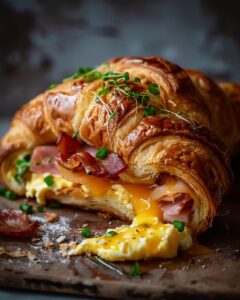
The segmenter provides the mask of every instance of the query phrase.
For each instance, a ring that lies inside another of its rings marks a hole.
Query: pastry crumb
[[[47,222],[51,223],[55,222],[59,219],[59,215],[55,213],[52,213],[46,212],[44,217]]]

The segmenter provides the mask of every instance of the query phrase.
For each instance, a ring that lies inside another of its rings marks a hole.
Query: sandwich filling
[[[116,153],[104,153],[103,149],[98,149],[82,144],[68,136],[63,134],[57,146],[39,146],[34,149],[27,169],[23,172],[27,198],[35,198],[39,204],[44,205],[48,199],[58,199],[59,195],[72,193],[76,190],[81,190],[81,196],[87,201],[92,198],[96,200],[107,199],[118,202],[132,212],[132,224],[109,230],[104,236],[89,238],[84,240],[78,245],[71,249],[70,254],[92,253],[100,256],[107,260],[115,261],[136,260],[154,257],[170,258],[176,256],[179,248],[186,249],[191,246],[192,240],[189,225],[193,216],[195,193],[184,181],[177,177],[164,173],[156,184],[151,185],[122,182],[117,175],[127,168],[124,163]],[[17,170],[10,172],[15,178],[18,174],[20,162],[25,160],[21,157],[16,160]]]

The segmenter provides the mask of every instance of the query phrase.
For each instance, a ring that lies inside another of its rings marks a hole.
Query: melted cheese
[[[146,185],[125,183],[117,181],[112,181],[83,174],[78,174],[77,181],[87,196],[100,197],[105,195],[109,197],[114,193],[113,202],[116,198],[127,205],[130,203],[134,208],[136,217],[134,219],[132,224],[113,229],[117,234],[111,237],[107,235],[99,237],[86,239],[72,249],[69,254],[72,255],[80,255],[86,253],[92,253],[110,261],[114,261],[137,260],[149,258],[171,258],[176,256],[179,248],[188,249],[192,244],[191,234],[186,226],[184,231],[180,232],[171,224],[162,224],[162,212],[158,202],[152,199],[156,197],[156,190],[160,187]],[[40,175],[36,174],[32,174],[30,179],[26,185],[26,197],[36,197],[38,203],[45,204],[45,200],[48,192],[59,192],[65,188],[73,188],[77,180],[72,181],[64,179],[58,176],[54,176],[54,184],[49,188],[44,181],[44,177],[49,174]],[[187,185],[177,180],[170,180],[165,187],[161,187],[160,194],[166,189],[164,193],[168,195],[176,192],[176,185],[179,185],[181,190],[187,191]]]
[[[114,261],[137,260],[149,258],[171,258],[176,256],[179,248],[188,249],[192,244],[191,234],[186,226],[184,231],[180,232],[171,224],[164,224],[161,222],[162,218],[162,212],[157,201],[153,200],[153,193],[156,187],[147,185],[122,183],[113,184],[108,187],[108,191],[113,190],[118,199],[122,202],[130,200],[134,208],[136,216],[130,226],[126,225],[112,230],[118,233],[110,238],[107,234],[103,236],[84,240],[70,251],[69,255],[81,255],[87,253],[92,253],[110,261]],[[176,180],[171,180],[166,188],[168,195],[175,192]],[[90,186],[86,180],[85,185]],[[95,184],[95,190],[99,185]]]
[[[38,203],[42,205],[44,205],[46,202],[47,193],[52,192],[56,193],[57,192],[62,190],[66,188],[73,188],[73,183],[62,178],[58,176],[54,176],[53,178],[54,180],[54,184],[50,187],[44,182],[44,178],[49,174],[31,174],[31,179],[27,182],[26,187],[26,197],[31,198],[35,197]]]

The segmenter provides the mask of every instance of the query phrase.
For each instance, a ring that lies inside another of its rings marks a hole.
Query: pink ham
[[[56,146],[39,146],[34,149],[34,150],[31,157],[31,164],[30,171],[34,173],[42,174],[44,173],[48,173],[52,175],[58,175],[59,173],[56,167],[55,160],[58,155],[58,150]]]
[[[175,220],[178,220],[187,223],[192,212],[193,204],[193,199],[191,199],[191,197],[186,194],[181,194],[175,198],[174,201],[167,201],[162,199],[160,203],[161,208],[163,212],[163,217],[165,221],[172,222]]]

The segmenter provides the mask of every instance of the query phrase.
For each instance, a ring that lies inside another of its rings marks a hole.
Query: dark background
[[[0,117],[9,116],[23,104],[49,86],[52,82],[60,82],[62,78],[72,74],[80,66],[94,66],[114,56],[129,55],[160,55],[187,68],[196,68],[204,71],[218,79],[240,81],[240,1],[198,0],[121,0],[66,0],[0,0],[0,88],[1,102]]]

